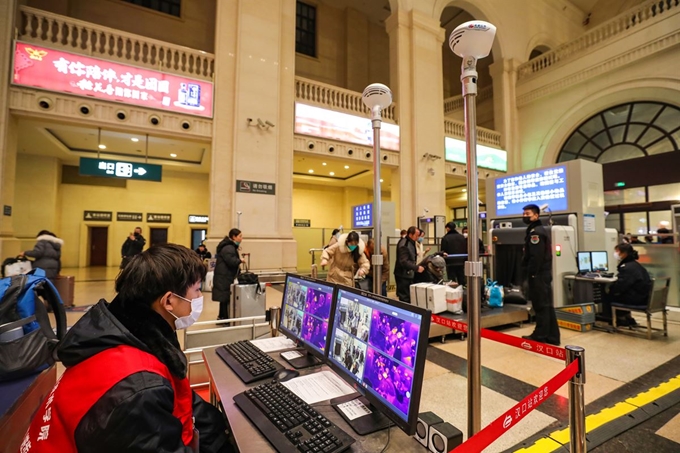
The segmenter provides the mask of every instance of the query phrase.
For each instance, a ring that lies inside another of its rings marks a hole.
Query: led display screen
[[[503,171],[507,171],[507,151],[493,148],[477,144],[477,163],[478,167],[494,170]],[[456,139],[449,137],[445,137],[445,159],[448,161],[466,164],[466,142],[462,140]]]
[[[369,228],[373,226],[372,215],[372,208],[373,206],[370,202],[369,204],[365,204],[352,207],[352,222],[353,228]]]
[[[552,168],[537,170],[501,178],[495,179],[496,212],[498,216],[517,215],[522,215],[524,206],[532,203],[538,205],[548,204],[549,210],[553,212],[564,211],[568,209],[566,168],[563,164]]]

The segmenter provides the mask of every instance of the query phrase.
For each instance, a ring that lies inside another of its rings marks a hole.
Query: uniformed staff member
[[[634,307],[646,306],[648,297],[653,284],[649,274],[645,268],[637,261],[639,257],[637,252],[631,244],[622,243],[615,246],[615,254],[619,261],[617,268],[617,281],[607,288],[607,292],[603,296],[603,318],[610,322],[612,314],[611,307],[612,302],[628,305]],[[638,324],[628,311],[618,311],[617,326],[634,326]]]
[[[523,221],[527,225],[522,263],[524,272],[524,277],[527,282],[527,297],[532,303],[536,319],[536,325],[533,333],[523,338],[554,345],[560,345],[560,333],[553,304],[553,297],[551,284],[552,280],[552,262],[550,237],[540,221],[540,208],[534,204],[528,204],[523,209]]]

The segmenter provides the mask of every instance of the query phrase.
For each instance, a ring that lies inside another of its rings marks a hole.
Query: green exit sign
[[[79,175],[88,176],[95,176],[152,181],[161,182],[162,178],[162,166],[143,163],[136,163],[123,161],[104,159],[99,159],[80,157]]]
[[[615,187],[625,187],[625,182],[616,182],[615,185]]]

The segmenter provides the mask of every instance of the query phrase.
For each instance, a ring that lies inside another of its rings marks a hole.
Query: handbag
[[[245,272],[240,272],[237,277],[238,283],[240,285],[253,285],[253,284],[257,285],[257,294],[263,294],[264,290],[260,284],[258,275],[254,273],[249,271],[249,270],[246,264],[246,268]]]

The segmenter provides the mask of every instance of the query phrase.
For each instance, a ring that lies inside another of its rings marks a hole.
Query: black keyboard
[[[343,451],[355,442],[353,438],[320,414],[280,383],[273,381],[248,390],[235,396],[234,401],[279,453],[332,453]]]
[[[279,370],[283,369],[282,365],[248,341],[241,341],[229,344],[216,349],[218,355],[239,377],[245,383],[249,383],[268,378],[272,376]]]

